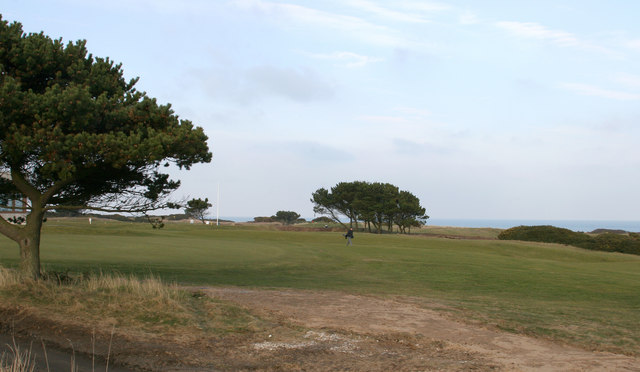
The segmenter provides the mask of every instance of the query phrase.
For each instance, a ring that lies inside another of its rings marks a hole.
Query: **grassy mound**
[[[505,240],[515,240],[563,244],[593,250],[612,252],[616,252],[640,255],[640,235],[635,233],[631,233],[627,235],[612,233],[605,233],[594,236],[580,232],[574,232],[572,230],[545,225],[543,226],[519,226],[504,231],[498,235],[498,239]]]

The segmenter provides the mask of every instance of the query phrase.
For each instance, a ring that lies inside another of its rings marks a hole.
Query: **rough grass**
[[[9,346],[10,353],[0,355],[0,372],[31,372],[35,371],[35,362],[30,350],[22,350],[14,342],[14,345]]]
[[[438,235],[456,237],[476,238],[497,239],[498,235],[504,230],[495,228],[468,228],[458,227],[436,226],[424,226],[418,229],[412,229],[412,233],[421,234]]]
[[[47,223],[43,234],[42,257],[45,268],[62,272],[85,273],[114,272],[146,279],[150,274],[165,281],[197,285],[225,285],[339,290],[348,292],[381,295],[407,295],[422,299],[427,307],[432,302],[443,304],[458,317],[493,325],[510,331],[559,340],[589,348],[640,355],[640,257],[615,253],[596,252],[554,244],[488,240],[463,240],[415,236],[356,234],[353,247],[346,248],[344,239],[339,232],[287,232],[240,226],[219,226],[168,224],[163,230],[152,230],[149,225],[94,220],[93,226],[82,220],[52,220]],[[182,315],[195,301],[183,293],[165,297],[153,294],[140,295],[140,303],[124,309],[116,301],[123,296],[132,296],[126,286],[118,285],[85,290],[87,294],[72,293],[43,296],[39,293],[31,301],[38,306],[56,303],[87,313],[90,306],[104,319],[115,318],[119,311],[132,314],[127,321],[145,328],[180,327],[187,329],[204,321],[205,315],[220,313],[209,309],[223,305],[213,303]],[[0,262],[15,267],[18,261],[17,249],[9,239],[0,239]],[[223,332],[250,326],[253,318],[240,316],[236,326],[227,326],[224,321],[204,326]],[[146,319],[143,314],[154,312],[154,319]],[[3,291],[1,296],[9,296],[12,292]]]
[[[31,281],[21,281],[19,276],[12,270],[0,267],[0,296],[3,306],[19,306],[23,308],[30,308],[42,314],[55,314],[68,320],[94,324],[96,328],[105,329],[116,327],[121,331],[142,332],[163,335],[169,333],[177,335],[197,335],[204,332],[210,337],[231,332],[257,331],[262,321],[242,309],[166,283],[158,278],[152,276],[141,278],[119,274],[80,275],[74,278],[67,277],[64,283],[55,280]]]

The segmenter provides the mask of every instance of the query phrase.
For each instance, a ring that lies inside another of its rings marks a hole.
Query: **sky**
[[[126,78],[140,77],[137,87],[162,103],[170,103],[178,116],[204,128],[213,156],[212,163],[193,166],[190,171],[171,170],[172,175],[183,182],[176,198],[207,198],[215,204],[210,213],[222,216],[270,216],[281,210],[292,210],[308,218],[314,217],[310,195],[319,188],[352,181],[389,182],[417,196],[432,218],[524,219],[640,220],[640,22],[640,2],[621,0],[456,1],[292,0],[109,0],[2,0],[0,11],[4,20],[21,22],[25,32],[41,32],[67,42],[85,38],[91,54],[121,62]]]

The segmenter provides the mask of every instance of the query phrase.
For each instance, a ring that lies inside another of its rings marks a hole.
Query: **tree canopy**
[[[206,215],[207,210],[213,205],[208,202],[208,197],[203,200],[199,198],[197,199],[194,198],[188,201],[185,209],[185,213],[189,216],[197,219],[205,223]]]
[[[312,193],[311,201],[314,205],[314,213],[330,216],[334,220],[345,226],[339,219],[343,216],[349,219],[350,225],[358,227],[358,222],[362,221],[367,229],[372,232],[372,226],[378,232],[382,232],[385,227],[387,231],[392,231],[394,226],[398,226],[399,232],[408,232],[412,226],[421,226],[429,217],[425,214],[426,210],[420,204],[419,198],[407,191],[401,191],[397,186],[387,183],[354,181],[356,182],[340,182],[329,190],[321,188]]]
[[[270,218],[275,221],[281,222],[286,225],[289,225],[295,223],[300,217],[300,216],[297,212],[291,211],[278,211],[275,215]]]
[[[84,40],[63,44],[62,39],[52,39],[42,33],[25,34],[19,22],[9,23],[0,17],[0,171],[10,174],[10,178],[0,178],[0,195],[25,195],[29,203],[29,212],[25,226],[15,226],[0,218],[0,232],[20,244],[23,272],[35,278],[39,276],[39,252],[40,230],[44,213],[48,210],[89,209],[111,212],[141,212],[170,206],[166,197],[180,185],[160,170],[172,164],[185,169],[196,163],[209,162],[212,158],[203,129],[177,117],[169,104],[162,105],[134,87],[138,79],[126,80],[121,66],[106,58],[95,57],[88,53]]]

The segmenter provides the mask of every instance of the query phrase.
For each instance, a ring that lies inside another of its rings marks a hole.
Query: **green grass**
[[[419,229],[412,229],[412,233],[434,235],[452,236],[461,237],[479,238],[496,239],[503,230],[495,228],[464,228],[458,227],[436,226],[431,226],[427,225],[422,227]]]
[[[353,247],[345,247],[345,241],[340,232],[286,232],[239,226],[215,226],[170,224],[161,230],[152,230],[149,225],[96,220],[90,227],[85,220],[51,220],[45,224],[41,252],[42,264],[49,270],[80,272],[102,271],[145,276],[152,274],[168,281],[198,285],[225,285],[339,290],[364,294],[414,296],[424,300],[425,306],[431,302],[447,305],[454,314],[512,331],[561,340],[591,348],[636,354],[640,353],[640,257],[613,253],[596,252],[552,244],[489,240],[460,240],[417,236],[356,234]],[[0,265],[16,267],[19,255],[16,243],[0,237]]]

